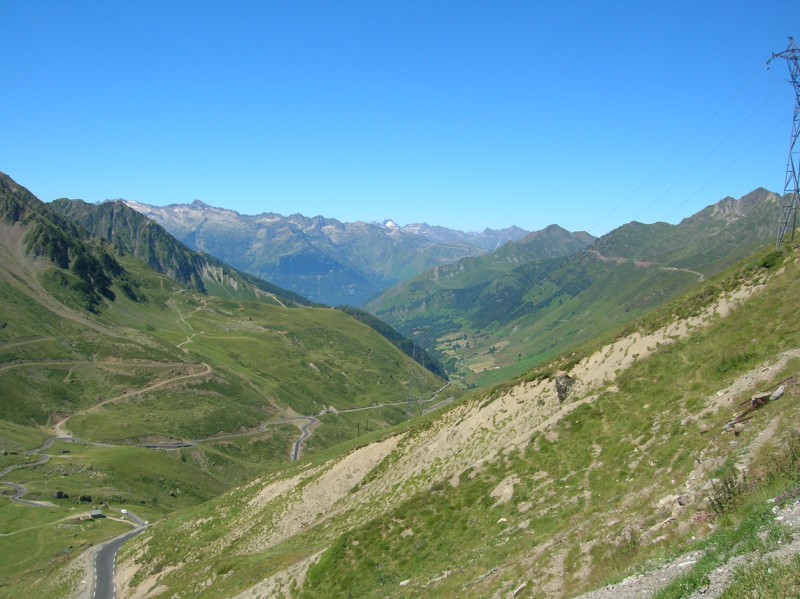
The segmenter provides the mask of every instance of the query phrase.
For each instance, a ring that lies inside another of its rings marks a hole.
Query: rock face
[[[232,268],[211,255],[200,253],[189,248],[156,222],[120,201],[91,204],[78,200],[58,199],[47,205],[59,214],[89,232],[91,236],[111,243],[119,251],[131,254],[157,272],[165,274],[174,279],[182,286],[204,293],[221,293],[228,297],[239,294],[243,298],[251,299],[271,295],[284,305],[293,304],[305,305],[309,303],[306,298]],[[125,294],[134,299],[135,291],[129,285]]]
[[[570,375],[565,374],[557,377],[555,383],[556,391],[560,402],[564,402],[575,384],[575,380]]]

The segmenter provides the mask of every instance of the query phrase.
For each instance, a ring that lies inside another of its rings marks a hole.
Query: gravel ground
[[[794,531],[794,537],[792,541],[767,554],[753,553],[737,556],[710,573],[710,584],[691,595],[691,599],[713,599],[720,596],[728,585],[736,568],[753,564],[765,559],[788,559],[800,553],[800,501],[796,501],[780,509],[775,509],[776,520],[789,527]],[[616,584],[581,595],[578,599],[638,599],[651,597],[680,575],[689,571],[702,555],[701,551],[685,555],[651,572],[632,576]]]

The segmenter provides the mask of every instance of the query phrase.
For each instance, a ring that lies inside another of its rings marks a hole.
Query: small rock
[[[677,503],[681,506],[686,506],[689,502],[689,497],[686,495],[682,495],[677,498]]]
[[[565,401],[569,393],[574,386],[575,380],[570,376],[566,374],[557,377],[555,381],[555,386],[559,401],[561,402]]]

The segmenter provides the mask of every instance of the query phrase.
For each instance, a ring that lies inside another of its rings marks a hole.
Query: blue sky
[[[46,202],[62,196],[95,202],[116,197],[160,205],[198,200],[246,213],[319,214],[344,221],[393,219],[401,224],[423,221],[469,231],[517,225],[533,231],[552,223],[598,235],[631,220],[675,222],[728,195],[738,197],[760,186],[782,192],[794,99],[783,60],[763,69],[772,52],[785,50],[789,34],[800,40],[800,4],[797,0],[561,2],[316,1],[254,2],[60,2],[0,0],[2,72],[0,168]]]

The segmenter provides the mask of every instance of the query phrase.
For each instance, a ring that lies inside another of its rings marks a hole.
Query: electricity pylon
[[[782,58],[786,60],[790,71],[790,78],[795,94],[793,121],[786,172],[781,218],[779,222],[776,249],[780,247],[788,229],[791,229],[790,240],[793,240],[797,221],[798,202],[800,201],[800,186],[798,182],[798,171],[800,171],[800,148],[796,147],[800,133],[800,49],[796,46],[794,39],[790,37],[787,49],[779,53],[773,53],[771,60],[775,58]]]

